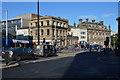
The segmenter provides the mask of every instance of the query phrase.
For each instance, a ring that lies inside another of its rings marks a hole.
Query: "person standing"
[[[92,48],[91,44],[90,47],[90,53],[92,49]]]

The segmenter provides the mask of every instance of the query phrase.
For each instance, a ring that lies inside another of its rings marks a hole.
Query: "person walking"
[[[92,49],[92,48],[91,44],[90,47],[90,53]]]
[[[75,47],[73,43],[72,47],[72,51],[75,51],[74,47]]]
[[[9,52],[5,52],[5,61],[6,65],[9,65],[10,63],[10,57]]]

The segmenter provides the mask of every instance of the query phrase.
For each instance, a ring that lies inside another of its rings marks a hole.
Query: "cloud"
[[[113,14],[103,14],[101,18],[104,18],[109,17],[115,15]]]
[[[79,18],[85,18],[96,19],[97,17],[98,16],[89,15],[87,16],[79,16]]]

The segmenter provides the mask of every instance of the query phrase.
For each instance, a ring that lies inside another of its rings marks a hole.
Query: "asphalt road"
[[[2,75],[3,78],[108,78],[106,79],[115,78],[120,78],[120,63],[113,60],[112,61],[111,63],[109,59],[102,59],[110,56],[106,55],[102,55],[102,54],[98,52],[94,52],[90,53],[89,52],[85,52],[83,53],[77,54],[74,56],[67,57],[56,59],[50,60],[39,62],[27,64],[21,65],[23,66],[9,68],[7,69],[3,69],[2,72],[3,72]]]

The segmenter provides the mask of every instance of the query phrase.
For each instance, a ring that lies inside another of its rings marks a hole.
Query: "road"
[[[74,55],[76,56],[71,56],[55,59],[44,61],[37,62],[33,63],[25,64],[21,66],[17,67],[15,67],[4,69],[1,71],[3,72],[2,75],[3,78],[105,78],[109,79],[114,78],[120,78],[120,71],[119,66],[120,68],[119,61],[117,63],[117,59],[116,61],[114,61],[116,58],[110,62],[111,58],[106,60],[106,58],[107,58],[111,57],[107,55],[102,55],[101,53],[97,52],[84,52],[82,53]]]

